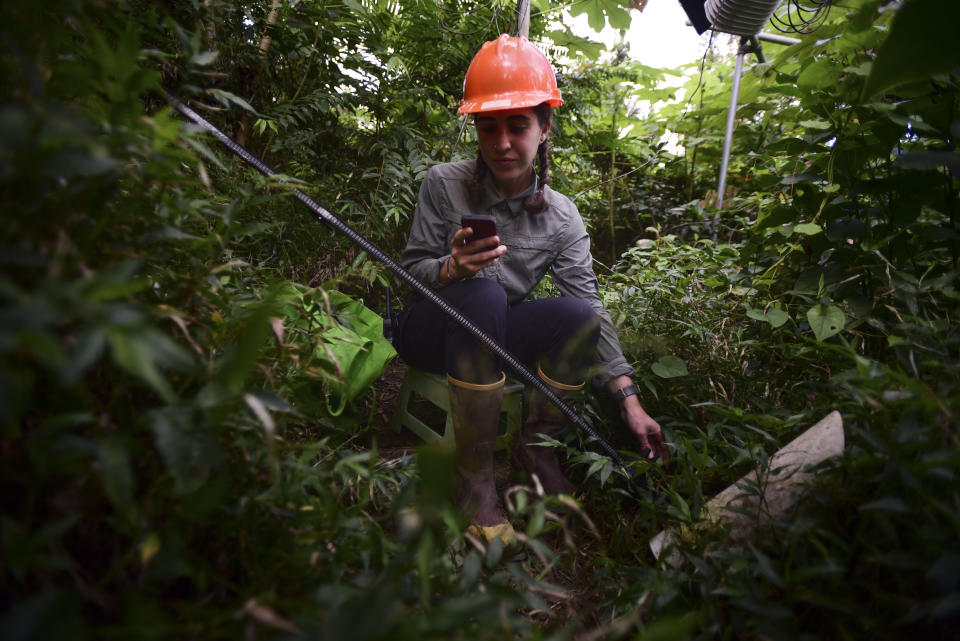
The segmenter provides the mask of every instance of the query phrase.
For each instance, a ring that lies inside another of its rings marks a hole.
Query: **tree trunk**
[[[271,7],[267,17],[266,26],[258,50],[259,62],[255,69],[248,92],[247,101],[253,104],[263,67],[272,42],[272,30],[278,19],[280,0],[271,0]],[[246,147],[251,117],[250,112],[244,112],[238,124],[237,141],[241,145]]]
[[[616,125],[618,106],[616,89],[616,85],[611,85],[612,95],[612,105],[613,109],[612,118],[612,134],[613,144],[611,145],[610,166],[610,181],[608,189],[608,195],[609,209],[608,213],[610,237],[610,246],[611,268],[616,262],[615,218],[614,196],[615,186],[615,173],[617,129]]]

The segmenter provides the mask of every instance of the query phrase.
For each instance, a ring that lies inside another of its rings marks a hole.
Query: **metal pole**
[[[518,0],[516,12],[516,36],[521,36],[525,38],[529,38],[530,10],[530,0]]]
[[[744,38],[738,51],[735,66],[730,104],[728,114],[719,180],[717,191],[716,204],[717,209],[722,208],[727,173],[732,144],[732,139],[735,122],[740,83],[746,51],[744,45],[746,38]],[[713,234],[716,240],[716,227]]]
[[[781,35],[761,32],[756,35],[759,40],[784,45],[792,45],[800,43],[801,39]]]

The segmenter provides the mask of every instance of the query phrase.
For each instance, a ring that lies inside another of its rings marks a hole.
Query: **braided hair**
[[[531,214],[539,214],[544,212],[548,209],[549,203],[543,188],[550,182],[549,169],[549,139],[547,138],[537,148],[538,184],[537,190],[523,200],[524,210]],[[465,182],[471,202],[481,203],[485,189],[483,184],[489,169],[478,150],[473,176]],[[552,124],[552,108],[545,102],[533,107],[540,128],[545,128]]]

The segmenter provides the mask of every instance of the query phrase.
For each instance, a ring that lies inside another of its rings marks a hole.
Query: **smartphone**
[[[473,231],[473,235],[470,239],[470,242],[497,235],[496,221],[494,215],[470,214],[462,216],[461,225],[462,228],[470,227]]]

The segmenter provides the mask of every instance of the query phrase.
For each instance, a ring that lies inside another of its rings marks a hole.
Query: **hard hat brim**
[[[551,94],[540,92],[512,92],[500,95],[486,96],[478,100],[461,100],[461,104],[458,110],[458,114],[469,114],[493,111],[531,107],[535,107],[545,102],[549,104],[552,109],[564,104],[559,95],[560,91]]]

